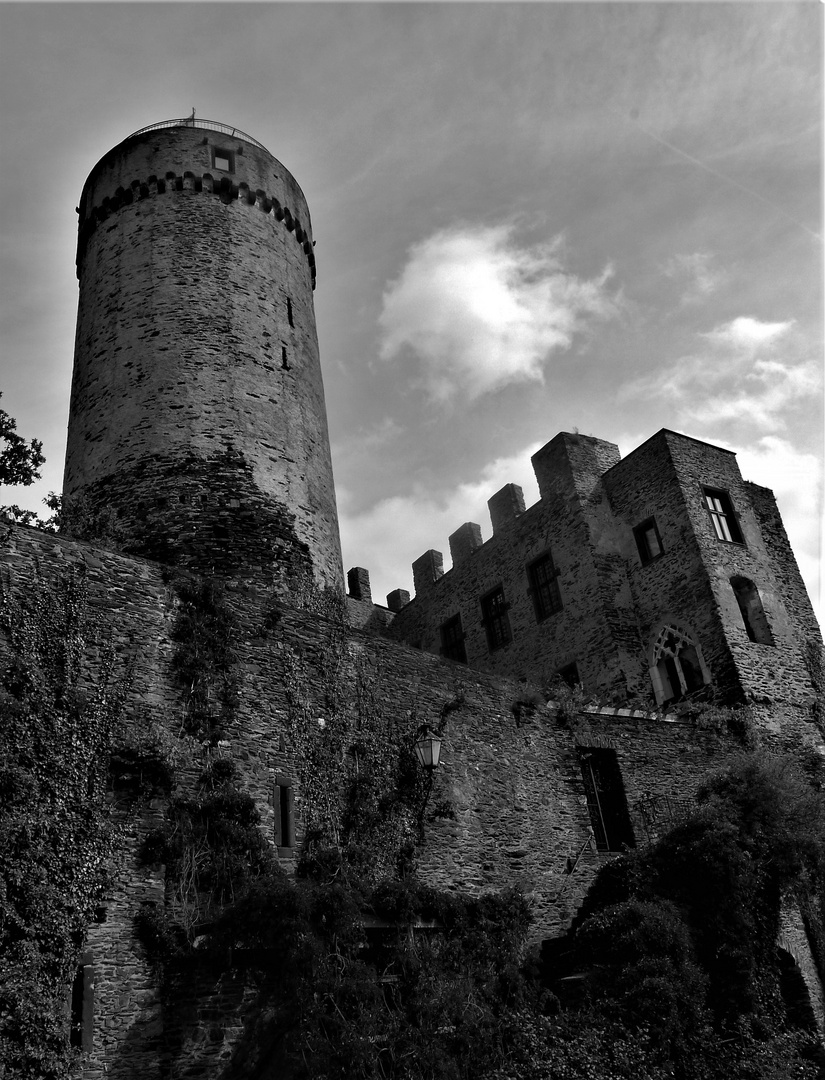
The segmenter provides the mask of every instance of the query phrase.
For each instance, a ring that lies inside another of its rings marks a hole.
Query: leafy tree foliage
[[[0,484],[14,486],[29,486],[41,476],[39,470],[45,460],[42,451],[42,443],[34,439],[27,443],[17,432],[16,420],[0,408]]]
[[[820,783],[801,774],[786,760],[759,753],[740,757],[699,791],[700,812],[650,848],[625,855],[604,868],[587,897],[574,938],[574,967],[588,974],[589,1005],[598,1023],[612,1023],[618,1017],[627,1030],[640,1032],[651,1046],[650,1062],[671,1068],[670,1076],[698,1078],[746,1077],[762,1080],[820,1075],[811,1032],[790,1029],[780,991],[776,947],[782,897],[821,895],[825,881],[825,804]]]

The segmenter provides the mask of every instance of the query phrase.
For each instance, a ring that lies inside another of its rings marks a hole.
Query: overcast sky
[[[396,587],[412,589],[410,562],[430,547],[442,550],[449,567],[448,535],[469,519],[491,532],[485,501],[506,482],[522,483],[528,505],[538,498],[529,456],[558,432],[576,430],[618,443],[624,455],[663,426],[736,450],[744,477],[774,489],[812,598],[817,602],[822,494],[822,4],[812,3],[345,4],[0,4],[2,307],[2,406],[17,418],[20,434],[42,438],[48,462],[37,488],[0,491],[0,499],[36,507],[43,494],[61,488],[77,294],[74,268],[76,207],[85,177],[105,151],[141,126],[189,114],[238,126],[263,143],[293,173],[307,196],[317,247],[316,306],[345,563],[369,568],[376,601]]]

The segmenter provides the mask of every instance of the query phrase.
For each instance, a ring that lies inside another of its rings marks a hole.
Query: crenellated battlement
[[[134,179],[128,187],[119,186],[111,196],[107,196],[86,211],[77,210],[80,215],[77,255],[77,276],[80,277],[80,266],[89,239],[99,226],[126,206],[169,193],[186,191],[202,193],[219,198],[225,204],[240,202],[253,207],[283,224],[303,251],[309,266],[313,291],[316,284],[316,263],[311,235],[298,216],[276,198],[260,189],[252,190],[246,182],[234,183],[227,177],[216,178],[209,172],[197,175],[190,171],[179,174],[168,170],[162,178],[152,174],[146,180]]]

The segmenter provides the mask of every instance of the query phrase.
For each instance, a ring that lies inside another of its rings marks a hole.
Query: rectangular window
[[[460,615],[456,615],[443,623],[440,629],[441,639],[441,655],[448,659],[466,664],[467,659],[464,641],[465,636],[462,629]]]
[[[481,599],[482,616],[482,622],[485,628],[489,650],[494,651],[509,643],[512,638],[507,612],[510,605],[505,601],[503,587],[499,586]]]
[[[216,147],[212,148],[212,163],[214,168],[228,172],[234,172],[234,152]]]
[[[706,507],[709,513],[716,537],[721,541],[743,544],[743,539],[731,500],[726,491],[704,488],[704,495]]]
[[[548,552],[532,563],[527,568],[530,591],[534,606],[537,621],[542,621],[550,615],[561,611],[563,606],[558,583],[558,572],[553,563],[551,554]]]
[[[597,849],[601,851],[620,851],[627,847],[635,847],[635,841],[627,805],[625,792],[616,752],[606,748],[588,748],[580,754],[580,763],[586,798]]]
[[[633,531],[642,565],[647,565],[663,554],[661,539],[656,525],[655,518],[651,517],[636,527]]]
[[[294,806],[292,781],[285,777],[277,777],[274,795],[275,825],[275,843],[281,851],[293,849],[295,845],[294,826]]]

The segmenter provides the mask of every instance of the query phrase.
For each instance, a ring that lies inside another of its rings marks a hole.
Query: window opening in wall
[[[69,1037],[70,1045],[85,1051],[91,1051],[93,1042],[94,1002],[94,970],[92,964],[81,964],[76,969],[71,989],[70,1002],[70,1026]]]
[[[580,684],[580,680],[577,665],[574,661],[557,670],[557,676],[572,688]]]
[[[466,650],[464,641],[465,637],[462,628],[460,615],[456,615],[443,623],[440,629],[441,639],[441,653],[445,658],[462,663],[467,664]]]
[[[294,321],[292,303],[291,298],[287,297],[287,310],[288,320],[289,326],[294,328]]]
[[[774,646],[775,642],[756,586],[752,580],[739,576],[729,579],[737,601],[748,639],[752,642]]]
[[[530,593],[532,597],[537,621],[541,621],[549,616],[562,610],[563,606],[558,583],[558,571],[554,565],[551,554],[547,552],[529,565],[527,569]]]
[[[290,366],[288,362],[287,354],[287,350],[286,346],[282,346],[281,353],[282,351],[282,361],[281,366],[283,370],[290,370]]]
[[[294,807],[293,788],[291,779],[284,777],[277,777],[276,781],[274,805],[275,813],[275,841],[279,849],[292,849],[294,845]]]
[[[629,814],[623,782],[615,750],[604,748],[589,748],[580,754],[580,764],[589,812],[597,849],[603,851],[619,851],[636,845]]]
[[[229,172],[234,172],[234,152],[225,149],[214,147],[212,151],[212,164],[214,168]]]
[[[655,519],[651,517],[637,526],[633,530],[641,562],[645,566],[663,554],[663,548]]]
[[[489,651],[494,651],[509,643],[512,638],[507,612],[510,606],[505,600],[503,587],[499,586],[481,599],[482,621],[486,632]]]
[[[687,634],[675,627],[666,627],[659,636],[653,652],[653,667],[651,671],[658,704],[680,699],[702,688],[709,680],[704,670],[695,644]]]
[[[742,544],[743,539],[732,503],[726,491],[704,488],[705,501],[717,539],[722,541]]]

